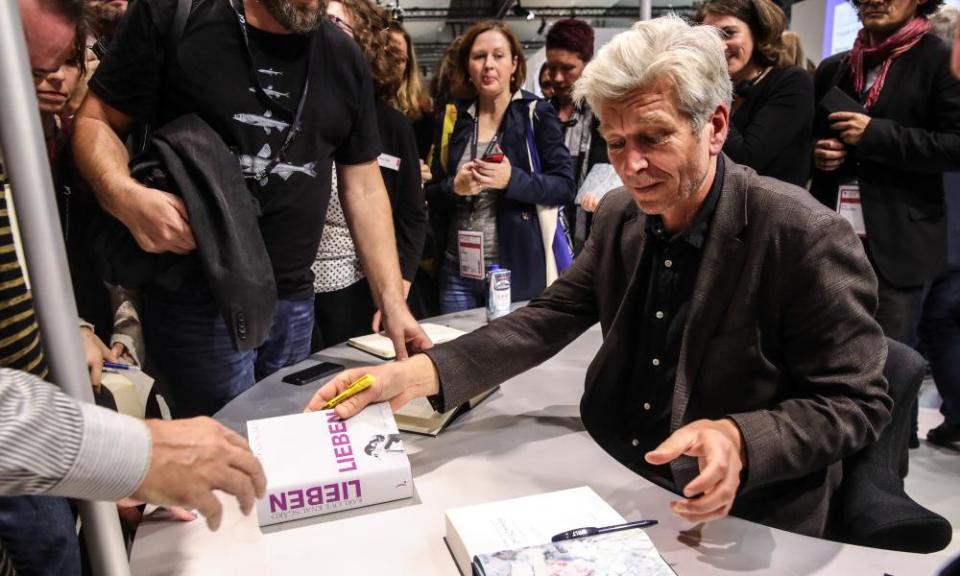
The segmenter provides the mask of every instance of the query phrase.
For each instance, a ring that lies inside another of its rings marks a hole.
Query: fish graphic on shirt
[[[263,88],[263,92],[269,96],[275,98],[288,98],[290,93],[284,93],[274,90],[272,85],[270,85],[265,88]],[[249,90],[251,92],[256,93],[257,91],[255,87],[250,87]]]
[[[270,164],[271,160],[271,147],[266,143],[256,156],[244,154],[238,155],[243,173],[246,178],[256,178],[260,172]],[[318,175],[315,170],[316,162],[310,162],[300,166],[287,163],[278,163],[270,170],[269,174],[275,174],[285,181],[289,179],[294,173],[301,173],[314,178]],[[257,181],[262,185],[266,185],[268,180],[266,175]]]
[[[282,132],[289,126],[289,123],[273,118],[272,111],[268,110],[262,115],[239,113],[234,115],[233,119],[239,122],[246,124],[263,128],[268,135],[272,129]]]
[[[264,69],[258,69],[258,72],[265,75],[272,76],[283,76],[283,72],[278,71],[274,70],[271,68],[268,68]]]

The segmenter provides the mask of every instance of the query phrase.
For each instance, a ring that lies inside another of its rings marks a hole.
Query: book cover
[[[475,556],[473,563],[474,576],[514,576],[518,575],[543,576],[565,575],[592,576],[676,576],[674,572],[662,558],[651,540],[643,529],[631,529],[611,533],[517,549],[506,550]]]
[[[607,526],[624,523],[623,517],[601,498],[589,486],[452,509],[446,512],[446,538],[448,546],[462,574],[468,576],[472,573],[472,562],[474,557],[479,555],[540,545],[549,542],[553,535],[569,530],[589,526]]]
[[[392,341],[381,333],[376,333],[349,339],[347,343],[351,346],[383,359],[395,359],[395,351]],[[450,341],[466,333],[466,332],[447,326],[431,323],[420,323],[422,328],[434,344],[438,344]]]
[[[262,526],[410,497],[413,493],[412,473],[397,427],[388,403],[372,404],[351,419],[341,420],[330,410],[248,421],[247,425],[249,445],[262,464],[268,481],[266,496],[257,502],[258,522]]]
[[[457,417],[475,407],[499,389],[498,385],[473,397],[469,401],[462,405],[444,412],[436,412],[426,398],[416,398],[399,409],[395,414],[396,422],[401,431],[436,437],[442,431]]]

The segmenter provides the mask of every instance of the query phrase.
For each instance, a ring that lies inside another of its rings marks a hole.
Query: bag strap
[[[534,173],[538,174],[542,172],[539,155],[538,153],[534,153],[537,149],[535,138],[535,134],[536,108],[537,100],[531,100],[528,105],[529,113],[526,134],[526,140],[529,165]]]
[[[172,54],[183,35],[191,12],[195,4],[195,0],[178,0],[178,3],[172,24],[168,32],[167,41],[167,54]]]

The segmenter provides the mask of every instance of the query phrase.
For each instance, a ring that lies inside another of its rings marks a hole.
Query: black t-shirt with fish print
[[[260,229],[272,262],[281,299],[297,299],[313,296],[311,264],[315,257],[329,197],[332,162],[348,165],[374,161],[381,152],[369,69],[354,41],[327,21],[311,36],[267,33],[247,25],[250,51],[248,55],[239,21],[230,0],[200,0],[194,8],[174,55],[166,62],[164,52],[177,0],[153,0],[131,4],[126,17],[89,86],[101,100],[137,121],[149,121],[159,125],[189,113],[197,114],[219,133],[227,145],[236,152],[250,190],[261,203]],[[307,81],[309,85],[301,116],[301,130],[280,163],[263,176],[263,170],[282,147]]]

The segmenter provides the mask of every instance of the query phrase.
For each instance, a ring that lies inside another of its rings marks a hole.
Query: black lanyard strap
[[[486,147],[483,154],[480,158],[482,159],[493,153],[496,146],[502,138],[504,128],[502,128],[510,107],[504,111],[504,115],[495,134]],[[474,127],[473,136],[471,142],[471,159],[475,160],[478,157],[477,154],[479,138],[479,102],[476,102],[474,106],[476,113],[474,117]]]
[[[306,76],[303,88],[292,123],[288,127],[281,147],[268,163],[256,173],[254,177],[255,181],[263,181],[275,167],[283,161],[291,145],[302,128],[301,123],[304,106],[309,92],[310,76],[312,68],[313,48],[315,33],[311,33],[308,49],[308,56]],[[286,110],[288,110],[277,102],[264,90],[256,73],[256,66],[250,46],[249,38],[242,0],[233,0],[232,5],[237,18],[247,57],[254,83],[254,87],[258,94],[268,101],[277,105]]]

